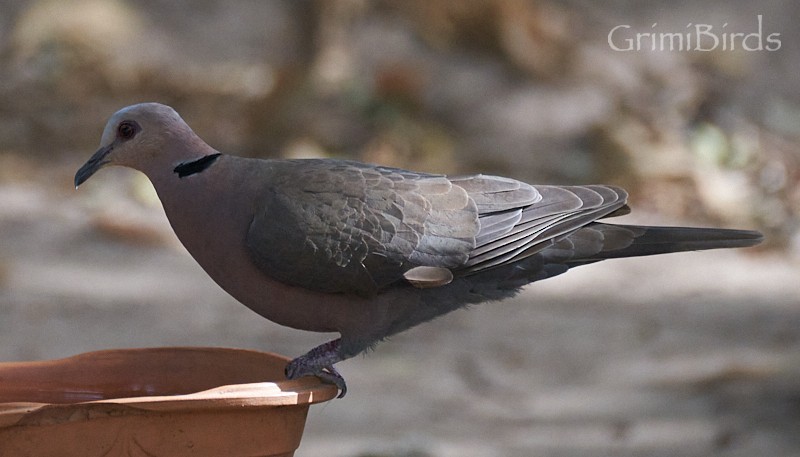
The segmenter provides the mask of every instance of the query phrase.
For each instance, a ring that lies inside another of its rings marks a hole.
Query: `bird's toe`
[[[325,382],[333,384],[338,388],[340,392],[337,398],[343,398],[347,392],[347,388],[345,380],[333,366],[321,367],[315,367],[310,365],[301,357],[290,361],[285,368],[285,375],[287,379],[291,380],[306,376],[316,376]]]

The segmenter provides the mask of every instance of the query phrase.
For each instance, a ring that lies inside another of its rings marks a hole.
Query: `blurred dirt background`
[[[298,457],[585,456],[800,456],[800,78],[800,4],[792,1],[667,1],[381,0],[280,1],[112,0],[36,1],[6,0],[0,4],[0,361],[51,358],[104,348],[173,345],[240,346],[296,356],[330,337],[288,330],[258,318],[215,287],[177,243],[145,178],[128,170],[106,169],[75,193],[71,175],[96,148],[107,117],[122,106],[146,100],[172,104],[207,143],[230,154],[270,157],[338,156],[426,171],[501,174],[533,182],[619,184],[629,189],[634,212],[624,222],[757,228],[768,238],[762,248],[616,261],[585,267],[529,288],[516,299],[460,311],[392,339],[371,354],[340,364],[351,390],[346,399],[313,409]],[[757,33],[760,14],[764,36],[780,32],[779,51],[614,52],[606,36],[615,25],[630,24],[632,32],[682,32],[691,24],[711,24],[718,31]]]

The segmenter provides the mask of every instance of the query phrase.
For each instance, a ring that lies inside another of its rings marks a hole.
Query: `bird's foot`
[[[316,376],[326,382],[336,385],[340,392],[337,398],[342,398],[346,395],[347,387],[344,379],[334,367],[333,364],[343,359],[338,352],[340,340],[337,339],[319,346],[313,349],[306,354],[296,358],[287,364],[285,371],[286,378],[291,380],[310,375]]]
[[[303,365],[299,358],[292,361],[287,365],[286,372],[287,379],[295,379],[303,376],[312,375],[317,377],[328,383],[333,384],[338,388],[340,392],[337,398],[343,398],[347,392],[347,388],[345,380],[333,366],[321,367],[312,367]]]

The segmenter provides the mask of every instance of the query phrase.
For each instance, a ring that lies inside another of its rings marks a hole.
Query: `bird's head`
[[[174,147],[175,144],[187,144],[187,140],[199,140],[175,110],[168,106],[156,103],[141,103],[124,108],[116,112],[108,121],[103,132],[99,148],[77,172],[74,179],[76,188],[87,180],[97,171],[105,166],[116,165],[129,167],[146,172],[155,165],[166,165],[187,159],[185,152]]]

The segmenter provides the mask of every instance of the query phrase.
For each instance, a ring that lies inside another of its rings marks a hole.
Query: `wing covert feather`
[[[462,188],[452,185],[446,177],[336,160],[315,159],[294,161],[276,161],[273,182],[262,197],[246,237],[247,247],[256,264],[264,271],[282,282],[322,292],[373,295],[385,286],[402,279],[405,272],[417,266],[424,266],[455,269],[466,261],[474,245],[479,225],[476,205]]]

